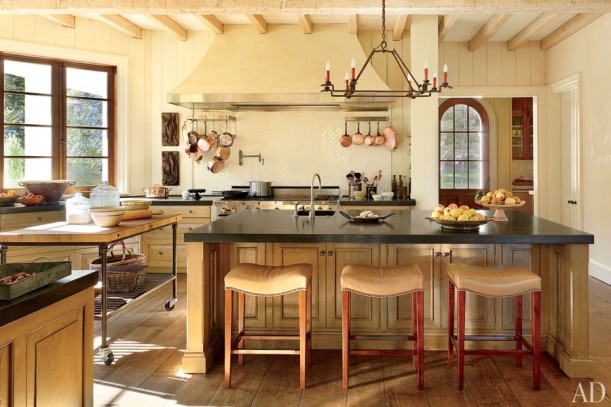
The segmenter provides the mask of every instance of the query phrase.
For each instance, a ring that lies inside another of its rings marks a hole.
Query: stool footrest
[[[233,349],[230,354],[237,354],[241,355],[248,354],[263,354],[284,355],[299,355],[301,351],[292,349],[285,350],[271,349]]]
[[[241,335],[236,338],[236,341],[243,340],[298,340],[300,339],[299,335],[274,335],[254,334],[244,334],[246,335]]]
[[[500,350],[484,349],[474,350],[464,349],[464,355],[474,355],[497,356],[515,356],[526,355],[524,356],[532,355],[532,351],[528,350]]]
[[[392,341],[416,341],[416,335],[387,335],[389,336],[383,335],[350,335],[350,340],[378,340],[385,341],[383,340]]]
[[[400,350],[378,349],[350,349],[349,352],[350,355],[366,355],[370,356],[375,355],[382,355],[403,356],[413,356],[417,354],[417,351],[413,350]]]
[[[522,336],[515,335],[515,336],[491,335],[465,335],[465,340],[476,341],[520,341],[527,344],[527,340]],[[452,337],[457,341],[457,334]]]

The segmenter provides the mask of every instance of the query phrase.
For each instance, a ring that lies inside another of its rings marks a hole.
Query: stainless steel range
[[[211,216],[213,220],[239,212],[248,211],[275,210],[288,210],[295,211],[296,207],[302,210],[309,210],[310,204],[310,187],[272,187],[272,196],[268,197],[248,197],[244,199],[221,199],[214,202]],[[340,195],[340,186],[323,186],[321,189],[314,188],[313,192],[314,196],[314,205],[316,210],[334,210],[339,203]],[[231,189],[243,190],[249,187],[234,187]]]

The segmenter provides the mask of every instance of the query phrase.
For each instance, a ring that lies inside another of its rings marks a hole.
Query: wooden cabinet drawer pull
[[[324,251],[320,251],[320,256],[324,256],[325,254],[325,252]]]

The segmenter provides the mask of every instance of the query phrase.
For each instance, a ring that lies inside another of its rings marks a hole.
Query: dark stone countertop
[[[98,283],[98,273],[94,270],[73,270],[72,274],[46,286],[11,300],[5,301],[0,301],[0,326],[3,326],[44,308],[52,304],[62,300],[83,290],[93,286]]]
[[[338,213],[328,217],[317,217],[312,220],[307,217],[294,218],[292,213],[288,211],[241,212],[220,219],[186,233],[184,238],[185,242],[273,242],[318,243],[322,242],[341,243],[419,243],[516,244],[592,244],[595,236],[541,218],[515,211],[507,211],[508,222],[493,222],[480,226],[479,230],[466,232],[442,230],[440,225],[426,219],[431,211],[419,210],[397,211],[399,212],[383,221],[376,223],[354,223],[343,217]],[[480,211],[487,215],[492,215],[492,211]],[[380,215],[386,214],[385,210],[379,210]]]

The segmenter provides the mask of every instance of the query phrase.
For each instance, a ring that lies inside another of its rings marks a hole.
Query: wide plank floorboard
[[[94,405],[131,407],[216,406],[322,407],[327,406],[429,406],[433,407],[474,406],[503,406],[548,407],[582,405],[580,398],[573,402],[577,388],[580,384],[589,397],[590,382],[600,382],[606,387],[606,398],[596,406],[611,406],[611,287],[590,277],[590,327],[591,349],[594,362],[594,378],[567,378],[552,357],[544,353],[542,359],[541,392],[532,391],[531,359],[524,359],[522,368],[515,367],[514,358],[502,357],[466,357],[465,390],[456,390],[456,365],[448,367],[446,351],[425,351],[425,391],[417,390],[417,375],[409,357],[351,356],[349,385],[347,392],[341,388],[341,351],[314,349],[312,363],[307,372],[307,389],[299,390],[299,362],[297,356],[246,355],[244,366],[239,366],[235,356],[232,365],[232,389],[225,389],[223,385],[223,360],[220,354],[208,374],[184,374],[180,368],[185,345],[186,307],[186,277],[179,275],[179,299],[173,312],[165,311],[164,304],[171,294],[171,284],[108,320],[108,340],[116,361],[107,367],[97,354],[94,359]],[[95,323],[96,347],[101,343],[100,322]],[[601,397],[599,387],[595,397]]]

